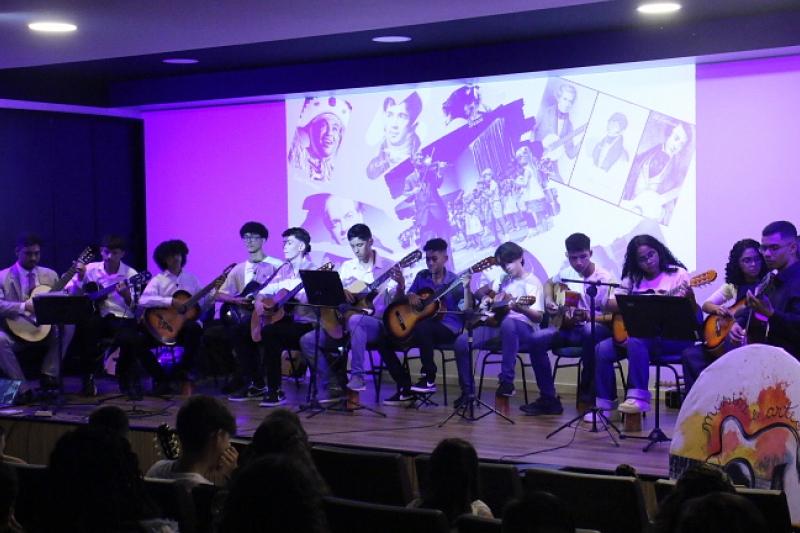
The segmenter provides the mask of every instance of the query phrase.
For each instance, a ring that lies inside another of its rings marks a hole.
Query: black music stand
[[[308,402],[300,407],[300,412],[311,411],[308,418],[313,417],[322,412],[332,411],[343,412],[351,412],[363,409],[377,414],[386,418],[384,413],[360,404],[351,408],[347,407],[347,399],[343,398],[324,406],[318,401],[318,391],[317,376],[320,353],[321,315],[323,309],[339,309],[347,303],[341,279],[339,273],[335,271],[315,270],[300,270],[300,275],[308,303],[298,305],[305,305],[313,309],[316,317],[314,362],[309,383],[309,397]]]
[[[656,339],[654,357],[659,357],[663,351],[662,344],[663,339],[695,341],[699,338],[697,318],[693,301],[685,297],[643,294],[632,294],[628,295],[617,295],[616,299],[625,324],[629,337]],[[642,451],[648,451],[656,443],[672,441],[660,427],[660,407],[657,403],[655,410],[655,426],[648,436],[642,437],[621,434],[619,438],[643,439],[649,442]]]
[[[87,295],[69,295],[61,293],[48,293],[33,297],[34,311],[38,325],[52,325],[56,327],[75,324],[87,320],[91,315],[93,310],[91,301]],[[63,378],[61,368],[64,355],[64,347],[63,343],[64,331],[62,327],[59,333],[58,340],[57,377],[59,386],[58,391],[59,396],[63,394]]]

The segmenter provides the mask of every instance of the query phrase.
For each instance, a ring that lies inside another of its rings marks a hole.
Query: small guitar
[[[487,257],[460,274],[452,283],[435,292],[429,290],[421,291],[419,304],[415,306],[411,305],[407,298],[401,298],[389,305],[384,315],[384,324],[388,332],[397,340],[402,342],[408,340],[412,333],[415,326],[418,322],[434,316],[445,310],[445,306],[440,299],[453,290],[461,286],[460,278],[467,272],[474,273],[480,272],[496,265],[498,261],[493,257]]]
[[[511,311],[511,306],[515,303],[521,306],[532,306],[536,301],[536,296],[523,296],[514,298],[505,293],[501,293],[499,298],[495,294],[489,293],[490,298],[485,305],[481,305],[472,319],[468,323],[467,327],[473,329],[481,326],[494,327],[498,327]]]
[[[93,304],[95,312],[99,312],[99,305],[108,295],[117,290],[117,286],[121,284],[125,287],[136,287],[138,291],[152,278],[152,274],[148,271],[144,271],[129,278],[121,280],[101,289],[97,282],[89,282],[84,285],[84,292]]]
[[[201,289],[197,294],[193,295],[184,290],[178,290],[172,295],[173,301],[179,302],[180,307],[149,308],[145,311],[144,318],[145,325],[153,337],[159,342],[166,345],[174,345],[181,330],[188,321],[196,320],[200,314],[199,301],[211,291],[220,287],[236,264],[234,263],[228,266],[219,277]]]
[[[251,317],[251,337],[254,342],[261,342],[261,331],[263,327],[277,322],[284,318],[285,314],[285,305],[299,293],[303,288],[302,281],[289,291],[282,289],[272,297],[268,297],[261,300],[256,299],[254,303],[254,311]],[[333,270],[335,265],[329,261],[316,270],[326,271]]]
[[[422,252],[419,250],[415,250],[403,258],[397,263],[378,277],[371,283],[367,284],[360,280],[356,280],[345,289],[354,295],[355,301],[350,306],[351,310],[344,311],[341,315],[341,323],[346,326],[351,316],[358,314],[365,314],[364,311],[374,311],[374,300],[378,293],[378,289],[392,276],[392,272],[396,269],[400,269],[409,267],[422,259]]]
[[[576,137],[583,134],[586,129],[588,124],[586,124],[561,137],[554,133],[549,134],[540,141],[536,141],[532,143],[531,150],[534,156],[540,161],[536,166],[543,172],[550,175],[558,175],[565,178],[567,168],[560,168],[565,158],[568,158],[564,148],[565,145]]]
[[[26,312],[13,318],[6,318],[6,322],[9,330],[12,334],[23,341],[32,342],[38,342],[46,338],[51,329],[51,325],[39,325],[36,320],[35,316],[31,313]],[[77,271],[77,264],[86,264],[91,261],[94,255],[90,247],[86,247],[73,264],[56,282],[52,287],[40,285],[32,289],[28,302],[35,297],[50,292],[61,292],[67,284],[73,277]]]
[[[674,296],[690,288],[700,287],[711,283],[717,279],[717,273],[715,270],[709,270],[691,278],[688,283],[679,285],[668,291],[660,291],[658,294],[668,296]],[[613,339],[616,344],[622,344],[626,342],[628,338],[628,334],[624,324],[624,321],[621,313],[614,313],[612,320],[612,333]],[[639,294],[656,294],[654,291],[647,291]]]
[[[182,452],[181,446],[175,430],[167,424],[163,423],[157,427],[156,434],[154,438],[156,446],[156,452],[167,459],[174,460],[179,458]]]
[[[255,295],[270,283],[287,262],[276,268],[272,274],[262,284],[253,279],[248,283],[245,286],[237,296],[248,298],[249,304],[243,306],[227,302],[222,305],[220,309],[220,319],[227,325],[235,325],[245,323],[251,320],[253,309],[253,302],[255,299]]]

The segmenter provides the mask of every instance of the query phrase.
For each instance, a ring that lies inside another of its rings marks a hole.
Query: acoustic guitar
[[[260,300],[256,299],[254,303],[254,311],[251,317],[251,337],[254,342],[261,342],[261,331],[264,327],[278,322],[284,318],[285,314],[285,307],[303,288],[303,283],[301,282],[292,289],[288,291],[284,289],[279,290],[275,295]],[[335,265],[329,261],[316,270],[325,271],[333,270]]]
[[[152,274],[148,271],[144,271],[129,278],[121,280],[106,287],[100,288],[99,284],[95,282],[89,282],[84,285],[84,292],[92,303],[95,312],[99,312],[99,304],[106,299],[108,295],[117,290],[117,286],[121,284],[125,287],[136,287],[139,292],[145,284],[152,278]]]
[[[699,287],[709,284],[715,281],[718,273],[714,270],[709,270],[692,277],[687,284],[681,284],[668,291],[661,291],[657,292],[650,290],[637,294],[656,294],[668,296],[674,296],[687,289]],[[613,339],[616,344],[624,344],[628,338],[628,333],[625,327],[623,318],[621,313],[614,313],[612,320],[612,333]]]
[[[435,292],[427,288],[419,293],[420,301],[416,306],[410,304],[407,297],[399,299],[388,306],[384,316],[384,324],[390,335],[400,342],[407,341],[410,337],[416,324],[423,320],[439,315],[447,310],[441,300],[446,294],[462,286],[460,278],[468,272],[477,273],[496,265],[498,261],[493,257],[487,257],[460,274],[456,278],[452,283]]]
[[[162,456],[170,460],[176,460],[181,456],[182,452],[181,445],[176,432],[172,427],[165,423],[163,423],[157,427],[154,442],[157,454]]]
[[[532,143],[531,150],[533,154],[539,161],[536,165],[539,170],[549,175],[558,175],[565,179],[568,169],[569,159],[564,148],[566,144],[576,137],[583,134],[589,124],[585,124],[561,138],[556,133],[551,133],[546,136],[540,141],[535,141]]]
[[[36,320],[35,315],[26,311],[26,312],[13,318],[6,318],[6,323],[10,332],[16,337],[27,342],[38,342],[46,338],[51,330],[51,325],[39,325]],[[36,286],[31,292],[30,296],[26,303],[35,297],[50,292],[61,292],[77,271],[77,264],[86,264],[91,261],[94,255],[92,251],[91,247],[86,247],[81,253],[73,264],[56,282],[52,287],[43,285]]]
[[[178,290],[172,295],[173,301],[177,301],[181,305],[177,307],[168,307],[150,308],[145,311],[144,318],[145,325],[153,337],[159,342],[166,345],[176,345],[178,335],[186,323],[197,319],[201,312],[198,302],[212,290],[221,287],[231,270],[235,267],[236,263],[232,263],[213,281],[204,287],[194,295],[184,290]]]
[[[220,309],[220,318],[225,325],[231,326],[246,323],[251,321],[253,309],[253,304],[256,294],[268,285],[288,262],[284,262],[281,266],[277,267],[271,275],[262,283],[253,280],[249,281],[237,296],[248,298],[249,304],[241,305],[225,302]]]
[[[467,321],[467,328],[474,329],[481,326],[492,327],[499,327],[503,320],[507,317],[511,310],[511,306],[515,303],[521,306],[532,306],[536,301],[536,296],[523,296],[515,298],[506,293],[501,293],[499,298],[492,290],[488,295],[490,298],[485,305],[479,306],[472,319]]]
[[[386,281],[390,279],[394,270],[398,268],[407,268],[419,261],[422,257],[422,251],[416,250],[407,255],[377,278],[372,282],[368,284],[360,280],[356,280],[345,289],[354,295],[355,300],[353,304],[348,305],[346,310],[340,314],[340,321],[345,327],[352,315],[359,314],[374,314],[368,311],[374,311],[374,300],[378,294],[378,290]],[[331,335],[331,331],[325,331],[335,339],[340,339],[343,333],[338,336]]]

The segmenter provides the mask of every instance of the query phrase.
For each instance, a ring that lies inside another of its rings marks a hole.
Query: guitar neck
[[[582,133],[586,129],[587,125],[582,125],[584,126],[579,127],[557,141],[548,146],[548,150],[552,151],[562,146],[573,139],[576,136]]]
[[[51,288],[51,292],[57,292],[62,291],[77,272],[77,268],[74,264],[61,276]]]
[[[186,308],[190,308],[198,304],[199,301],[204,297],[212,290],[214,289],[217,283],[216,279],[205,286],[199,291],[195,294],[184,304]]]
[[[93,293],[88,297],[92,300],[100,299],[104,297],[115,291],[118,284],[123,283],[126,287],[129,286],[129,281],[130,280],[126,279],[103,288]]]

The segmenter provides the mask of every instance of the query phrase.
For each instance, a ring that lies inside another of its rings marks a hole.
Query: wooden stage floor
[[[518,410],[524,399],[520,390],[510,401],[510,415],[515,425],[493,414],[473,423],[455,417],[442,427],[438,426],[452,411],[452,407],[444,407],[441,389],[433,398],[440,406],[424,406],[418,409],[376,405],[372,384],[368,381],[368,390],[360,394],[362,403],[385,413],[386,418],[365,410],[354,412],[325,412],[309,418],[304,412],[300,416],[312,442],[411,453],[430,453],[442,438],[461,437],[473,443],[481,459],[584,469],[612,470],[621,463],[631,464],[642,474],[667,477],[669,443],[658,444],[646,453],[642,451],[645,441],[632,439],[620,440],[617,448],[605,432],[590,433],[588,423],[566,429],[550,439],[545,438],[548,433],[576,415],[574,397],[561,397],[566,411],[560,416],[530,417]],[[46,425],[59,425],[61,430],[48,430],[52,441],[74,424],[85,423],[90,412],[101,403],[119,406],[130,413],[133,433],[150,442],[150,432],[164,421],[173,425],[178,408],[185,398],[177,396],[169,400],[149,398],[135,404],[123,398],[111,399],[117,388],[113,380],[100,380],[101,397],[97,398],[82,398],[69,392],[78,390],[79,382],[71,377],[66,382],[66,402],[49,417],[35,417],[36,406],[0,410],[0,422],[9,432],[7,453],[21,456],[33,462],[44,462],[53,443],[47,444]],[[239,438],[248,439],[269,410],[258,406],[258,401],[229,402],[219,393],[236,417]],[[283,385],[289,400],[284,407],[294,409],[305,400],[307,385],[288,381]],[[662,404],[661,427],[670,436],[678,413],[675,409],[665,409]],[[148,445],[133,443],[144,469],[155,457]],[[643,437],[653,428],[653,413],[644,420]],[[211,384],[195,387],[194,392],[216,394]],[[494,405],[493,389],[485,389],[483,397],[488,404]],[[382,390],[383,398],[393,394],[394,384],[386,383]],[[450,402],[458,395],[455,386],[448,389]]]

